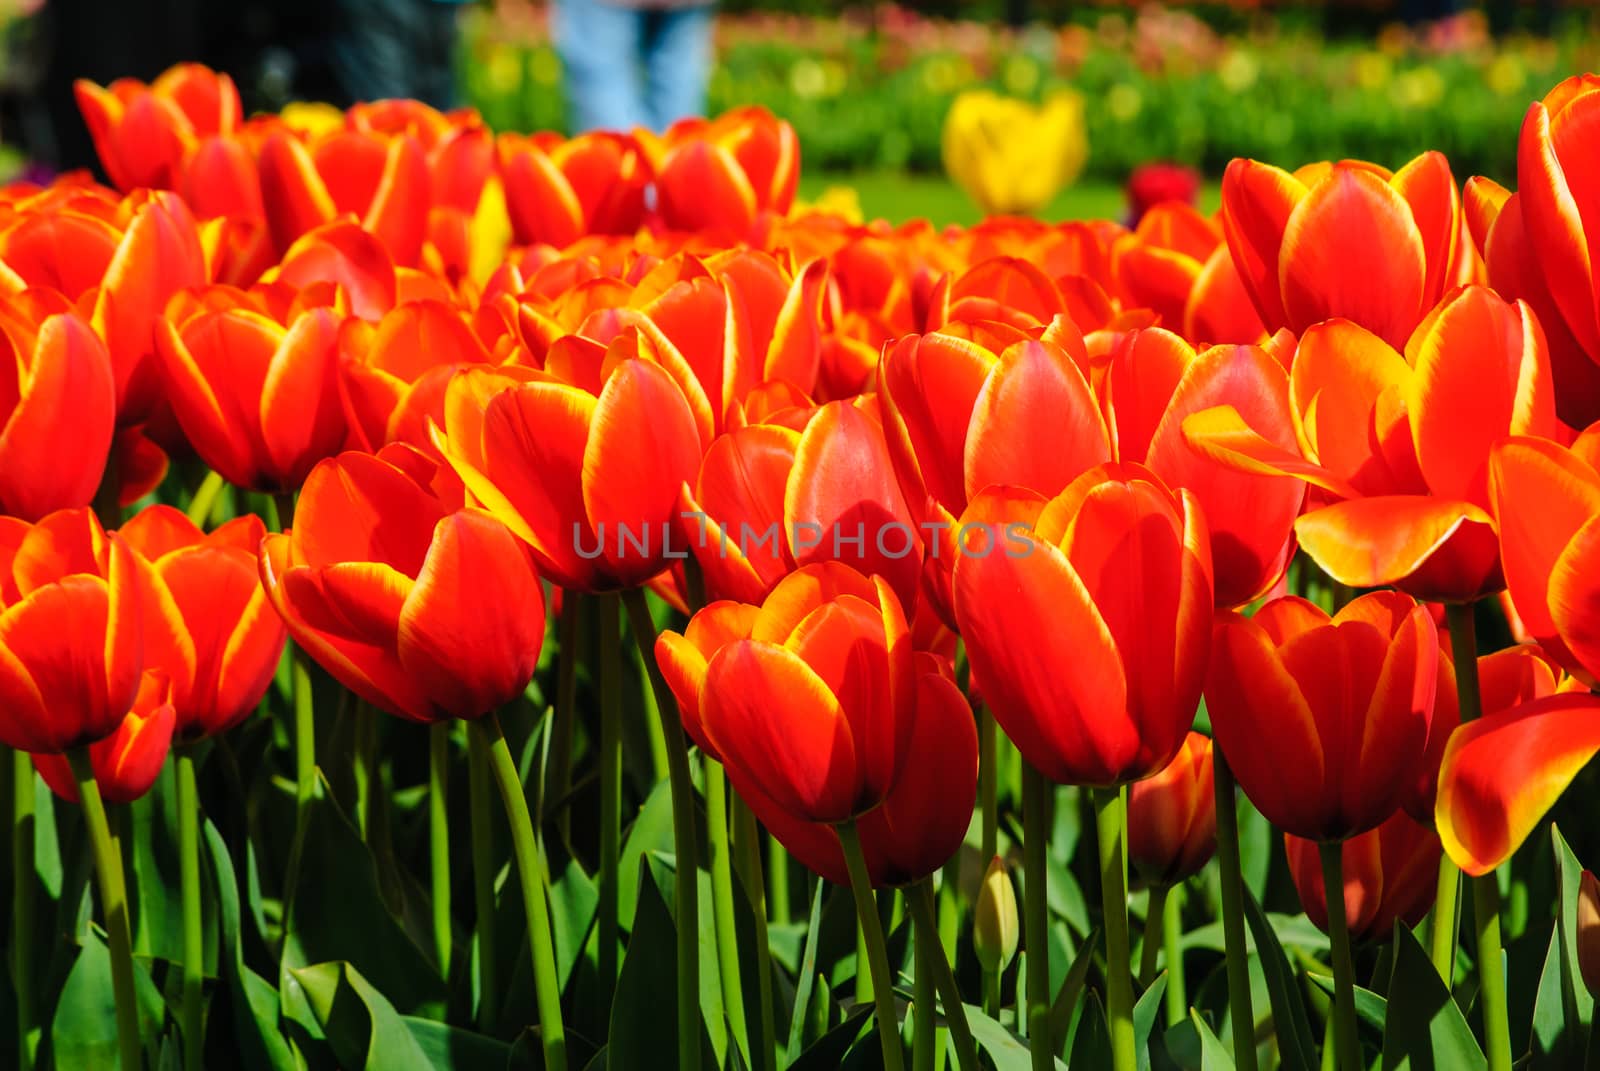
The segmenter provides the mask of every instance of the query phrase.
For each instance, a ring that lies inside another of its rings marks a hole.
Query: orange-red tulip
[[[342,684],[383,710],[418,722],[480,717],[518,696],[528,684],[539,659],[545,624],[544,592],[527,548],[493,517],[435,494],[436,464],[408,447],[390,447],[378,456],[348,452],[320,463],[305,481],[291,532],[267,537],[261,548],[260,570],[268,596],[298,644]]]
[[[1232,261],[1219,226],[1182,201],[1164,201],[1143,213],[1134,231],[1113,244],[1113,270],[1125,308],[1148,308],[1160,316],[1160,325],[1197,344],[1258,344],[1267,334]]]
[[[173,412],[189,441],[204,462],[238,487],[275,492],[293,491],[318,461],[337,451],[345,439],[346,427],[338,390],[338,316],[331,308],[276,309],[269,303],[224,287],[201,299],[194,313],[180,321],[160,320],[157,338]]]
[[[589,234],[632,234],[642,223],[650,171],[636,142],[630,135],[595,131],[568,140],[549,133],[531,135],[501,134],[497,142],[498,160],[514,242],[521,244],[545,243],[560,249]]]
[[[565,588],[592,592],[630,588],[643,584],[688,551],[671,539],[680,522],[679,492],[694,477],[705,445],[696,418],[677,381],[659,363],[632,357],[616,361],[596,394],[543,374],[520,385],[495,372],[468,371],[454,378],[447,389],[444,434],[437,443],[474,498],[531,546],[543,573]]]
[[[1207,737],[1191,730],[1173,762],[1154,776],[1130,785],[1128,797],[1128,860],[1146,884],[1171,885],[1199,872],[1210,859],[1216,846],[1216,819],[1212,741]]]
[[[1414,927],[1434,903],[1441,849],[1438,836],[1429,828],[1399,812],[1374,829],[1343,841],[1340,847],[1342,861],[1344,913],[1352,941],[1388,940],[1397,920]],[[1309,921],[1327,932],[1327,902],[1317,842],[1285,834],[1284,842],[1290,873]]]
[[[1360,160],[1308,165],[1293,174],[1252,160],[1236,159],[1227,167],[1222,184],[1222,221],[1231,256],[1267,330],[1288,328],[1298,334],[1320,321],[1343,317],[1399,349],[1447,289],[1471,280],[1472,250],[1464,235],[1459,194],[1447,161],[1437,152],[1426,152],[1394,173]]]
[[[148,86],[134,79],[120,79],[105,88],[83,79],[74,83],[77,101],[107,174],[119,189],[129,192],[137,188],[178,189],[183,165],[199,138],[229,133],[239,124],[242,111],[238,92],[230,76],[188,62],[171,67]]]
[[[1029,491],[993,487],[974,498],[965,513],[954,577],[955,615],[986,702],[1025,758],[1047,777],[1059,783],[1108,786],[1138,781],[1167,767],[1184,742],[1198,703],[1210,646],[1213,591],[1209,540],[1201,511],[1189,491],[1173,492],[1148,469],[1131,463],[1092,468],[1049,501]]]
[[[22,751],[58,754],[114,735],[133,704],[142,671],[141,604],[135,557],[119,535],[105,533],[89,508],[53,512],[29,528],[13,521],[0,526],[0,592],[6,604],[0,615],[0,742]]]
[[[141,511],[119,529],[119,534],[141,558],[142,600],[145,611],[145,662],[167,674],[179,740],[218,735],[240,722],[255,709],[273,679],[285,641],[284,623],[272,609],[261,585],[257,555],[266,529],[254,514],[236,518],[207,536],[179,511],[161,504]]]
[[[130,803],[147,793],[158,777],[169,751],[175,723],[174,706],[169,700],[166,675],[159,670],[147,670],[142,676],[133,707],[112,734],[90,745],[89,754],[97,786],[104,800],[111,803]],[[79,802],[76,780],[69,760],[65,754],[34,754],[31,759],[42,779],[60,797],[70,802]]]
[[[1549,434],[1555,430],[1553,395],[1543,334],[1526,304],[1506,302],[1484,287],[1472,286],[1454,292],[1420,324],[1401,355],[1375,335],[1349,321],[1335,320],[1313,326],[1300,338],[1288,385],[1299,450],[1286,450],[1254,430],[1238,412],[1223,407],[1190,416],[1184,436],[1210,456],[1246,471],[1297,474],[1332,502],[1309,510],[1296,524],[1296,534],[1308,554],[1336,580],[1361,588],[1394,584],[1422,599],[1462,602],[1499,589],[1504,584],[1488,491],[1489,448],[1507,434]]]
[[[112,441],[115,418],[115,398],[111,364],[103,343],[89,325],[72,312],[48,313],[49,302],[30,296],[0,300],[0,405],[0,511],[33,521],[57,509],[90,503],[100,483]]]
[[[1320,608],[1296,596],[1276,599],[1249,618],[1231,612],[1219,618],[1205,693],[1216,741],[1226,754],[1244,793],[1274,825],[1296,836],[1317,840],[1339,840],[1373,829],[1399,810],[1413,790],[1425,759],[1436,692],[1439,651],[1436,628],[1424,607],[1398,592],[1379,592],[1354,600],[1331,619]]]
[[[799,143],[792,126],[759,107],[733,109],[712,120],[692,118],[675,122],[658,145],[648,138],[645,145],[654,162],[659,213],[668,227],[678,230],[742,237],[748,235],[761,213],[787,214],[796,194],[800,169]]]

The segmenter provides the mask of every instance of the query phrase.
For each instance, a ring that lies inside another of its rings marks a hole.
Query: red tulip
[[[1342,861],[1344,914],[1352,941],[1388,940],[1396,920],[1414,927],[1434,903],[1440,854],[1439,836],[1402,813],[1397,813],[1376,828],[1343,841],[1340,847]],[[1316,842],[1285,834],[1284,841],[1290,873],[1308,919],[1325,933],[1328,929],[1326,892],[1322,876],[1319,848]]]
[[[266,531],[258,516],[244,515],[206,535],[180,512],[164,505],[141,510],[118,533],[140,557],[145,625],[146,664],[164,671],[171,685],[170,702],[176,713],[176,734],[182,741],[224,733],[253,712],[273,679],[286,638],[282,621],[271,608],[260,582],[257,553]]]
[[[115,186],[126,192],[138,188],[177,189],[184,160],[200,137],[230,133],[240,121],[241,105],[236,87],[228,75],[188,62],[171,67],[148,86],[134,79],[120,79],[105,88],[80,78],[74,85],[77,101],[94,142],[100,160]]]
[[[1156,775],[1130,785],[1128,797],[1128,860],[1145,883],[1161,886],[1175,884],[1200,871],[1216,850],[1216,818],[1211,739],[1191,730],[1171,763]]]
[[[1165,768],[1181,748],[1198,704],[1211,637],[1212,575],[1207,527],[1192,494],[1172,491],[1142,465],[1120,464],[1092,468],[1051,499],[1017,489],[991,488],[975,498],[962,516],[963,535],[954,573],[955,614],[972,665],[995,717],[1029,762],[1057,783],[1108,786],[1138,781]]]
[[[1424,764],[1436,691],[1439,651],[1435,627],[1425,608],[1397,592],[1376,592],[1353,601],[1331,619],[1320,608],[1296,596],[1276,599],[1249,618],[1225,613],[1218,622],[1205,693],[1216,741],[1226,754],[1244,793],[1270,822],[1292,835],[1320,841],[1344,839],[1377,827],[1405,804]]]
[[[1224,343],[1257,344],[1267,335],[1228,253],[1219,226],[1198,213],[1188,203],[1168,199],[1143,211],[1134,231],[1113,244],[1113,270],[1124,308],[1148,308],[1159,316],[1161,325],[1198,344]]]
[[[99,741],[116,733],[133,704],[142,668],[141,602],[134,556],[120,536],[105,533],[89,508],[53,512],[31,527],[8,523],[0,528],[0,566],[6,566],[0,585],[6,604],[0,615],[0,741],[20,751],[58,753]]]
[[[498,160],[514,242],[521,244],[543,243],[562,249],[587,234],[632,234],[642,223],[650,171],[633,137],[622,133],[596,132],[565,140],[554,134],[519,135],[500,134],[497,144]]]
[[[682,119],[667,130],[661,145],[646,142],[654,161],[659,212],[667,226],[676,230],[719,233],[741,237],[749,233],[760,213],[787,214],[796,194],[800,169],[799,144],[792,127],[759,107],[733,109],[712,120]]]
[[[133,706],[113,733],[89,746],[89,755],[97,786],[104,800],[113,804],[130,803],[144,795],[154,784],[168,755],[175,722],[174,708],[168,697],[167,679],[160,670],[147,670],[142,676]],[[39,774],[56,795],[70,802],[80,802],[76,781],[69,759],[63,754],[34,754],[31,759]]]
[[[267,537],[261,548],[260,571],[268,596],[298,644],[342,684],[383,710],[419,722],[480,717],[521,694],[537,666],[545,627],[544,591],[526,547],[492,516],[440,498],[433,489],[437,466],[412,449],[392,446],[377,456],[350,452],[320,463],[305,481],[291,532]]]

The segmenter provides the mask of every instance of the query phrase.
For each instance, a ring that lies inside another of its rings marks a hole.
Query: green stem
[[[195,760],[189,746],[174,748],[177,782],[179,834],[179,854],[183,949],[181,1018],[180,1025],[184,1049],[184,1066],[190,1071],[202,1070],[204,1036],[203,1019],[204,952],[199,854],[200,805],[196,782]]]
[[[1181,946],[1182,927],[1181,913],[1184,896],[1182,886],[1173,888],[1166,899],[1162,916],[1162,937],[1167,963],[1167,978],[1164,994],[1166,1023],[1170,1028],[1185,1020],[1189,1014]]]
[[[940,941],[934,893],[931,878],[926,877],[905,890],[905,894],[915,929],[917,960],[927,959],[941,1000],[961,1071],[979,1071],[978,1053],[958,987]]]
[[[570,789],[576,701],[577,671],[581,658],[579,642],[582,600],[576,593],[564,592],[558,624],[558,647],[559,657],[556,702],[550,747],[550,766],[541,803],[543,810],[554,800],[561,806],[554,820],[558,836],[565,842],[570,838],[571,807],[564,802]],[[540,814],[541,824],[548,820],[548,815]],[[617,608],[613,605],[613,618]]]
[[[477,1024],[481,1032],[490,1033],[494,1027],[498,996],[496,989],[495,885],[497,869],[494,853],[491,796],[492,775],[489,768],[488,748],[479,733],[469,731],[469,799],[471,818],[471,845],[473,865],[478,987]]]
[[[30,756],[24,751],[13,751],[12,871],[13,887],[12,971],[17,1003],[17,1035],[20,1068],[28,1069],[33,1066],[38,1027],[35,1021],[34,928],[36,872],[35,857],[36,831],[34,769]]]
[[[760,1071],[776,1071],[776,1035],[772,985],[772,964],[759,831],[753,811],[734,793],[730,801],[735,817],[737,848],[741,858],[740,874],[750,902],[755,923],[756,954],[762,1047],[758,1064]]]
[[[884,937],[858,832],[852,819],[835,826],[849,875],[859,923],[866,947],[866,957],[872,980],[878,1030],[886,1071],[902,1071],[904,1062],[898,1027],[896,1009]]]
[[[1500,925],[1500,893],[1495,874],[1491,873],[1473,879],[1472,888],[1477,934],[1477,952],[1485,1047],[1489,1071],[1511,1071],[1512,1059],[1505,976]]]
[[[674,827],[678,1005],[678,1067],[695,1070],[701,1066],[701,1017],[699,1008],[698,855],[694,808],[694,790],[690,774],[687,745],[675,701],[660,674],[654,658],[655,627],[642,591],[634,588],[623,595],[636,642],[650,678],[666,757]]]
[[[934,1071],[936,1046],[935,1003],[935,988],[929,956],[925,948],[926,942],[919,930],[915,939],[916,949],[913,961],[914,981],[912,1009],[913,1026],[912,1071]]]
[[[1436,893],[1430,933],[1430,958],[1437,972],[1447,987],[1453,986],[1458,924],[1458,909],[1461,881],[1461,872],[1448,855],[1441,855],[1438,871]]]
[[[992,713],[986,705],[979,703],[977,709],[979,745],[979,804],[981,811],[981,833],[980,858],[988,861],[997,855],[998,815],[997,810],[997,771],[996,724]]]
[[[1335,841],[1319,843],[1319,847],[1335,984],[1334,1003],[1332,1013],[1337,1064],[1341,1071],[1359,1071],[1362,1066],[1355,1021],[1353,967],[1344,900],[1344,882],[1342,862],[1342,843]]]
[[[1046,812],[1048,786],[1042,775],[1025,762],[1022,773],[1024,833],[1024,936],[1026,956],[1026,1009],[1027,1035],[1034,1071],[1054,1071],[1055,1046],[1050,1030],[1049,917],[1048,913],[1046,848],[1049,830]]]
[[[789,858],[786,848],[773,836],[768,842],[767,867],[772,921],[778,925],[787,925],[791,918],[789,882]]]
[[[1235,779],[1221,749],[1214,746],[1213,762],[1217,826],[1217,852],[1221,881],[1224,942],[1236,1071],[1256,1071],[1255,1021],[1250,986],[1243,906],[1243,889],[1238,833]]]
[[[1106,1006],[1115,1071],[1135,1071],[1137,1065],[1136,1044],[1132,1019],[1133,1003],[1125,862],[1126,821],[1121,788],[1094,790],[1107,961],[1106,970],[1107,1001]]]
[[[720,981],[726,1015],[746,1065],[750,1063],[748,1031],[740,976],[738,938],[735,924],[732,864],[729,840],[728,790],[725,772],[720,763],[703,756],[706,813],[710,850],[712,902]]]
[[[1162,943],[1166,902],[1169,897],[1170,886],[1158,885],[1150,889],[1145,918],[1138,980],[1141,988],[1148,988],[1155,979],[1158,965],[1158,958]]]
[[[353,713],[354,723],[352,766],[352,777],[355,793],[355,818],[357,829],[364,843],[371,837],[372,787],[375,777],[377,746],[377,712],[364,702],[356,702]]]
[[[1000,1012],[1002,993],[1001,985],[1003,973],[999,970],[983,970],[983,1010],[987,1016],[998,1021]]]
[[[521,888],[532,955],[533,978],[545,1067],[549,1071],[566,1071],[566,1043],[540,848],[518,770],[496,715],[491,712],[472,724],[472,730],[483,740],[511,830],[514,856]]]
[[[598,966],[600,981],[600,1007],[609,1010],[619,968],[619,875],[622,756],[621,732],[622,692],[620,603],[617,595],[607,594],[597,600],[599,616],[599,667],[600,717],[599,763],[600,791],[600,852],[598,884]]]
[[[119,1049],[123,1071],[138,1071],[141,1067],[141,1045],[123,864],[111,831],[86,746],[68,753],[68,757],[76,780],[93,854],[110,954]]]
[[[867,936],[864,925],[858,920],[856,927],[856,942],[855,957],[856,969],[854,978],[855,994],[855,1003],[862,1004],[872,1002],[874,998],[873,978],[870,972],[860,970],[861,964],[868,960]]]
[[[451,721],[442,721],[429,727],[429,820],[431,901],[435,948],[442,977],[449,978],[452,953],[451,883],[448,808],[448,770]]]
[[[190,522],[203,529],[207,526],[218,498],[225,485],[225,479],[217,472],[213,470],[208,472],[196,491],[186,511],[186,515]]]

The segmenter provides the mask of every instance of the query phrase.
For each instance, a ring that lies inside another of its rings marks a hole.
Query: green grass
[[[851,173],[801,173],[800,198],[813,201],[830,187],[847,186],[856,190],[865,218],[883,218],[896,223],[924,217],[939,225],[955,223],[969,226],[981,219],[981,213],[963,192],[942,175],[880,171]],[[1123,219],[1127,209],[1122,188],[1113,183],[1086,179],[1064,190],[1042,214],[1043,218],[1054,221],[1077,219]],[[1216,184],[1206,184],[1199,203],[1203,211],[1214,211],[1220,201]]]

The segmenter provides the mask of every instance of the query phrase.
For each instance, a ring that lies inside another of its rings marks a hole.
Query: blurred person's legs
[[[661,9],[651,12],[645,45],[646,100],[649,110],[649,125],[659,133],[678,119],[703,114],[712,58],[713,5],[707,3]]]
[[[420,25],[426,0],[331,0],[335,25],[329,40],[328,60],[339,98],[331,102],[343,106],[358,102],[412,96],[414,91],[415,44],[423,35]]]
[[[628,130],[653,123],[641,91],[639,68],[647,12],[594,0],[556,0],[552,9],[552,35],[562,63],[570,126],[574,133],[595,129]]]

